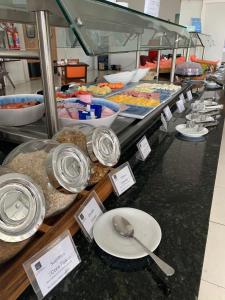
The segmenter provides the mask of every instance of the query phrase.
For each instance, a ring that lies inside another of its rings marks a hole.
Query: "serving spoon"
[[[162,271],[168,276],[172,276],[175,272],[175,270],[165,262],[157,256],[144,245],[139,239],[135,237],[134,233],[134,229],[132,225],[130,224],[128,220],[123,217],[117,215],[112,218],[112,220],[113,226],[117,233],[124,237],[131,238],[132,238],[143,247],[143,248]]]

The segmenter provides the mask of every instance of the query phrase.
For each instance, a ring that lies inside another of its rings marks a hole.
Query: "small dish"
[[[95,241],[102,250],[113,256],[125,259],[136,259],[144,257],[148,255],[138,243],[133,239],[123,237],[118,234],[113,227],[112,219],[116,214],[125,218],[133,225],[136,237],[147,247],[153,252],[158,246],[161,240],[162,232],[161,234],[161,229],[157,221],[150,215],[143,211],[137,209],[131,208],[118,208],[109,211],[99,217],[99,218],[94,225],[93,234]]]
[[[219,104],[217,102],[208,100],[204,100],[204,102],[203,102],[205,106],[213,106]]]
[[[208,129],[204,127],[203,128],[203,129],[199,131],[198,132],[196,127],[192,128],[187,128],[186,124],[181,124],[176,126],[176,130],[181,134],[187,137],[194,138],[198,138],[203,136],[207,134],[208,133]]]
[[[212,122],[216,120],[212,117],[207,115],[205,115],[205,119],[203,120],[201,120],[201,116],[194,117],[193,118],[191,114],[187,114],[189,115],[186,115],[186,119],[189,121],[193,120],[194,121],[197,123]]]

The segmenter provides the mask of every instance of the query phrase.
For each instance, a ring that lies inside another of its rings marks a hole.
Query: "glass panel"
[[[49,18],[51,26],[58,26],[62,27],[69,26],[65,19],[60,10],[55,0],[48,1],[44,0],[33,1],[23,0],[0,0],[0,20],[3,21],[17,23],[36,23],[35,15],[32,11],[47,10],[50,12],[50,18]]]
[[[62,28],[56,27],[56,42],[57,48],[73,48],[80,47],[80,44],[77,38],[74,34],[71,28]]]
[[[204,47],[211,47],[215,45],[214,41],[211,36],[206,34],[200,33],[198,33],[199,38]]]
[[[191,33],[191,38],[193,42],[195,48],[196,47],[212,47],[214,44],[214,42],[211,36],[206,34],[195,32],[191,32],[190,35]]]
[[[191,37],[191,40],[195,48],[196,47],[203,47],[203,45],[200,38],[199,37],[198,33],[196,32],[192,32],[190,33]]]
[[[154,48],[170,49],[174,47],[174,44],[178,37],[178,47],[187,47],[188,45],[190,36],[185,27],[156,18],[115,4],[100,0],[56,0],[64,15],[85,51],[87,55],[96,55],[106,53],[112,53],[137,51],[140,46],[140,50],[146,50]]]

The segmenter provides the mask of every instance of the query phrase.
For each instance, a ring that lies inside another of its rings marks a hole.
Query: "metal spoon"
[[[130,224],[128,220],[127,220],[123,217],[117,215],[112,218],[112,220],[113,226],[117,233],[119,233],[121,236],[129,238],[132,238],[138,242],[153,260],[164,273],[168,276],[172,276],[175,272],[175,270],[170,266],[162,260],[146,247],[140,240],[135,237],[134,233],[134,229],[132,225]]]

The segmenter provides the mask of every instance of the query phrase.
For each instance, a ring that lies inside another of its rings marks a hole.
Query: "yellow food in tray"
[[[135,97],[127,95],[126,95],[120,94],[122,95],[117,95],[109,97],[108,100],[118,103],[128,104],[133,105],[139,106],[152,107],[158,106],[160,104],[160,100],[156,99],[148,99],[141,97]]]
[[[95,85],[88,87],[87,91],[88,91],[96,95],[104,95],[108,94],[112,92],[111,88],[107,86],[100,87],[98,86],[93,86]]]

